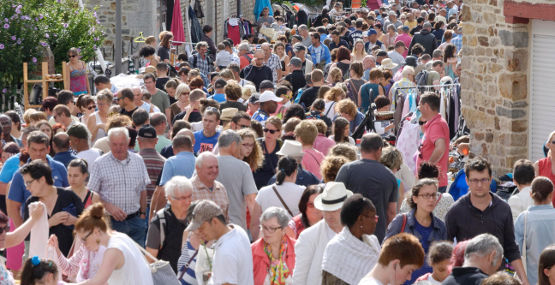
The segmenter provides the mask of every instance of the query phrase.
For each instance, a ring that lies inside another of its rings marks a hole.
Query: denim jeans
[[[145,244],[146,234],[146,228],[147,230],[145,219],[141,219],[139,215],[131,219],[123,221],[117,221],[111,217],[112,229],[113,229],[119,232],[127,234],[127,235],[144,248]]]

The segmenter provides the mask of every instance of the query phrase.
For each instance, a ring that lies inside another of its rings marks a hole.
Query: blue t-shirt
[[[19,203],[24,204],[27,199],[31,196],[31,193],[26,189],[23,177],[18,169],[15,173],[13,177],[11,185],[9,190],[8,199]],[[48,162],[52,170],[52,175],[54,186],[59,187],[68,187],[69,185],[67,175],[67,171],[63,164],[50,158],[48,155],[47,158]]]
[[[7,159],[0,172],[0,182],[8,184],[12,179],[15,173],[19,168],[20,158],[20,153],[18,153]]]
[[[212,151],[217,143],[218,138],[220,134],[220,132],[216,132],[214,136],[210,137],[206,137],[203,132],[203,130],[201,130],[194,133],[195,140],[194,151],[197,155],[198,154],[205,151]]]
[[[379,85],[374,83],[366,83],[361,86],[360,91],[361,98],[360,107],[360,111],[364,113],[368,110],[368,108],[374,101],[379,94]],[[372,90],[372,94],[370,96],[370,90]]]
[[[208,98],[208,99],[212,99],[218,102],[218,103],[222,103],[226,101],[226,99],[225,94],[215,94],[209,97]]]
[[[74,152],[68,151],[63,151],[65,152],[60,152],[56,153],[53,159],[61,163],[67,168],[69,164],[72,160],[77,158],[77,156],[72,153]]]
[[[433,225],[427,227],[421,226],[418,222],[415,217],[415,222],[414,227],[415,231],[419,233],[421,237],[420,241],[423,248],[427,256],[430,244],[429,237],[433,230]],[[411,281],[405,282],[405,284],[413,284],[416,280],[418,278],[423,275],[427,273],[431,273],[433,270],[431,266],[425,261],[424,265],[420,268],[414,271],[411,277]]]

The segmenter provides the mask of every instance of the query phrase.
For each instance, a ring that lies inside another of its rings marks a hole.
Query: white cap
[[[260,96],[258,102],[263,103],[261,102],[266,102],[270,101],[279,102],[283,101],[283,99],[275,95],[274,92],[270,91],[266,90],[268,91],[264,91]]]

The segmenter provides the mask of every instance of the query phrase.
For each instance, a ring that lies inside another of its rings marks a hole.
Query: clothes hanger
[[[143,32],[140,32],[138,38],[137,36],[134,40],[135,43],[143,43],[147,40],[146,39],[143,35]]]

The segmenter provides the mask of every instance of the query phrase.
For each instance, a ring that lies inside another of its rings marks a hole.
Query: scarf
[[[282,285],[286,284],[286,279],[291,275],[290,271],[287,267],[285,262],[285,258],[287,249],[287,241],[284,235],[282,239],[280,247],[279,256],[277,259],[272,255],[271,247],[268,243],[264,242],[264,251],[267,255],[269,259],[270,269],[269,267],[270,279],[270,284],[272,285],[277,284]]]

